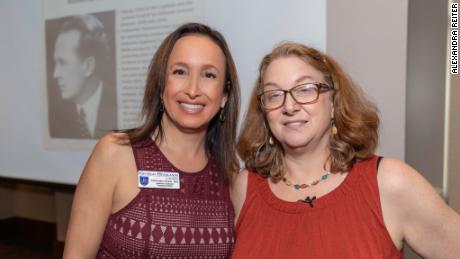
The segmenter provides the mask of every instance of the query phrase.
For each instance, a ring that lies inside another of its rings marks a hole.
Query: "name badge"
[[[138,187],[143,188],[171,189],[180,189],[180,181],[179,172],[151,171],[144,171],[140,170],[142,171],[138,171]]]

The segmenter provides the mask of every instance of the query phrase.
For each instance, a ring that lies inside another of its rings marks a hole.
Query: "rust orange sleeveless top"
[[[402,252],[396,248],[384,224],[381,207],[377,182],[377,156],[368,160],[357,162],[342,183],[335,189],[329,193],[315,200],[312,208],[305,203],[283,201],[274,195],[268,185],[268,180],[254,173],[249,173],[247,195],[236,226],[236,243],[232,258],[236,259],[245,258],[314,258],[329,259],[333,258],[348,259],[380,259],[398,259],[403,258]]]

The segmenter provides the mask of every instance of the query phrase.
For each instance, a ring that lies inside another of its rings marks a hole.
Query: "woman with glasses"
[[[259,68],[259,77],[251,96],[249,109],[238,142],[238,150],[247,170],[240,171],[234,182],[232,193],[236,216],[236,244],[232,258],[402,258],[403,244],[407,243],[418,253],[427,258],[457,258],[460,253],[460,217],[446,205],[429,183],[416,171],[401,161],[374,155],[378,140],[379,119],[377,109],[332,58],[312,48],[297,43],[283,43],[263,58]]]

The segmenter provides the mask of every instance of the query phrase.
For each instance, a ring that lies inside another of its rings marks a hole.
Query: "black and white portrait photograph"
[[[115,13],[111,11],[70,16],[54,19],[50,19],[45,22],[46,44],[46,67],[48,103],[49,132],[50,138],[81,139],[97,139],[108,132],[117,128],[116,68],[115,61],[115,39],[114,35]]]

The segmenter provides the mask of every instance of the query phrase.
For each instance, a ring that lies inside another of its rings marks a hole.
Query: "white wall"
[[[46,110],[42,104],[41,75],[41,68],[46,63],[41,61],[42,42],[41,19],[41,1],[20,0],[20,1],[9,0],[0,2],[0,34],[2,35],[0,49],[0,73],[0,85],[2,93],[0,97],[0,115],[1,119],[0,136],[0,176],[4,176],[54,182],[73,183],[77,181],[85,161],[89,155],[89,151],[70,151],[62,152],[43,149],[43,137],[41,115]]]
[[[223,32],[234,56],[240,79],[242,98],[240,121],[242,120],[247,109],[249,95],[257,77],[258,66],[263,56],[269,52],[277,44],[283,41],[295,41],[310,45],[324,51],[326,47],[326,2],[313,0],[289,0],[279,1],[253,0],[249,1],[245,0],[208,0],[206,6],[205,19],[210,25]]]
[[[406,69],[407,19],[408,0],[373,1],[355,0],[342,1],[338,0],[328,0],[327,5],[327,52],[338,61],[357,83],[364,89],[379,108],[381,113],[380,141],[379,154],[404,160],[405,119]]]
[[[41,72],[45,63],[42,59],[42,34],[41,1],[15,0],[0,1],[0,33],[8,37],[2,37],[0,69],[1,73],[0,82],[4,94],[0,95],[0,114],[2,121],[0,132],[0,176],[29,179],[50,182],[75,184],[78,180],[79,176],[90,151],[44,150],[42,139],[45,121],[41,121],[40,113],[46,112],[42,99]],[[241,80],[243,98],[242,113],[246,110],[247,99],[256,77],[258,64],[262,56],[281,40],[294,40],[325,49],[325,2],[312,0],[265,1],[259,0],[250,1],[238,0],[232,1],[210,0],[204,2],[205,10],[205,21],[222,32],[228,40],[236,62]]]

